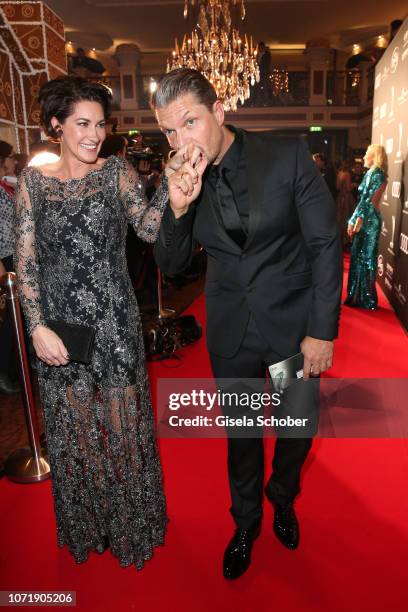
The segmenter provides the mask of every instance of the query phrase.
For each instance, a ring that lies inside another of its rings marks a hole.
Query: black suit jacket
[[[243,132],[250,201],[249,229],[247,241],[242,249],[227,235],[216,207],[211,202],[205,180],[200,195],[184,216],[176,220],[169,205],[165,210],[158,240],[154,250],[158,266],[168,275],[180,273],[188,266],[196,243],[201,243],[208,255],[206,287],[207,322],[207,343],[209,351],[224,357],[232,357],[237,351],[242,340],[250,312],[273,350],[285,358],[299,351],[299,344],[305,335],[330,340],[337,336],[342,281],[342,258],[335,217],[335,205],[326,185],[302,140],[276,137],[272,132]]]

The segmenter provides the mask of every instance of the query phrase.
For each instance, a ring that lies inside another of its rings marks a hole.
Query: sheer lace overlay
[[[37,168],[25,169],[19,181],[16,209],[16,266],[19,293],[30,333],[49,318],[90,325],[96,329],[95,346],[90,366],[74,363],[60,367],[48,366],[37,359],[41,399],[50,461],[59,546],[67,545],[78,563],[85,562],[90,551],[101,547],[107,535],[112,552],[123,566],[134,564],[139,569],[152,555],[154,546],[162,544],[167,522],[161,470],[154,435],[154,427],[139,311],[126,267],[125,244],[127,224],[131,223],[139,236],[149,242],[155,242],[168,195],[166,178],[149,206],[145,200],[143,187],[137,175],[126,162],[111,156],[101,168],[91,171],[82,179],[61,180],[43,175]]]

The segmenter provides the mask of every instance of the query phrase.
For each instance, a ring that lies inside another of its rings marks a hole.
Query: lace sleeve
[[[150,203],[147,202],[143,184],[140,178],[134,169],[126,162],[120,160],[119,175],[119,189],[120,197],[125,209],[126,216],[129,222],[133,227],[139,238],[147,242],[154,243],[157,239],[162,217],[168,198],[168,190],[167,179],[163,173],[159,187],[156,192]]]
[[[12,254],[14,245],[14,235],[13,228],[14,222],[13,203],[4,189],[0,186],[0,260]]]
[[[21,304],[25,315],[29,333],[31,335],[37,325],[45,325],[42,313],[40,296],[39,271],[35,241],[35,224],[30,196],[27,186],[25,172],[18,181],[15,209],[16,213],[15,224],[15,247],[14,260],[17,277],[17,286]]]

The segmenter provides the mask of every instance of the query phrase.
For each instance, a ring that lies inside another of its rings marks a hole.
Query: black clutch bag
[[[87,326],[77,324],[67,323],[63,321],[47,320],[46,325],[59,336],[67,349],[69,355],[70,361],[86,364],[90,364],[95,336],[95,329]]]

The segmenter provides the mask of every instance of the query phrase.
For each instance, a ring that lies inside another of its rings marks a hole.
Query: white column
[[[364,104],[367,100],[368,96],[368,72],[372,64],[370,61],[361,61],[358,66],[361,72],[361,79],[359,87],[360,91],[360,104]]]
[[[331,52],[328,41],[320,40],[318,41],[308,41],[306,44],[305,54],[309,61],[310,69],[310,84],[309,105],[327,105],[327,75],[331,54]]]
[[[121,110],[135,110],[139,108],[139,96],[137,80],[137,76],[140,72],[140,63],[141,53],[139,47],[134,44],[121,44],[116,49],[115,55],[119,63],[120,85],[121,98],[120,103]]]

